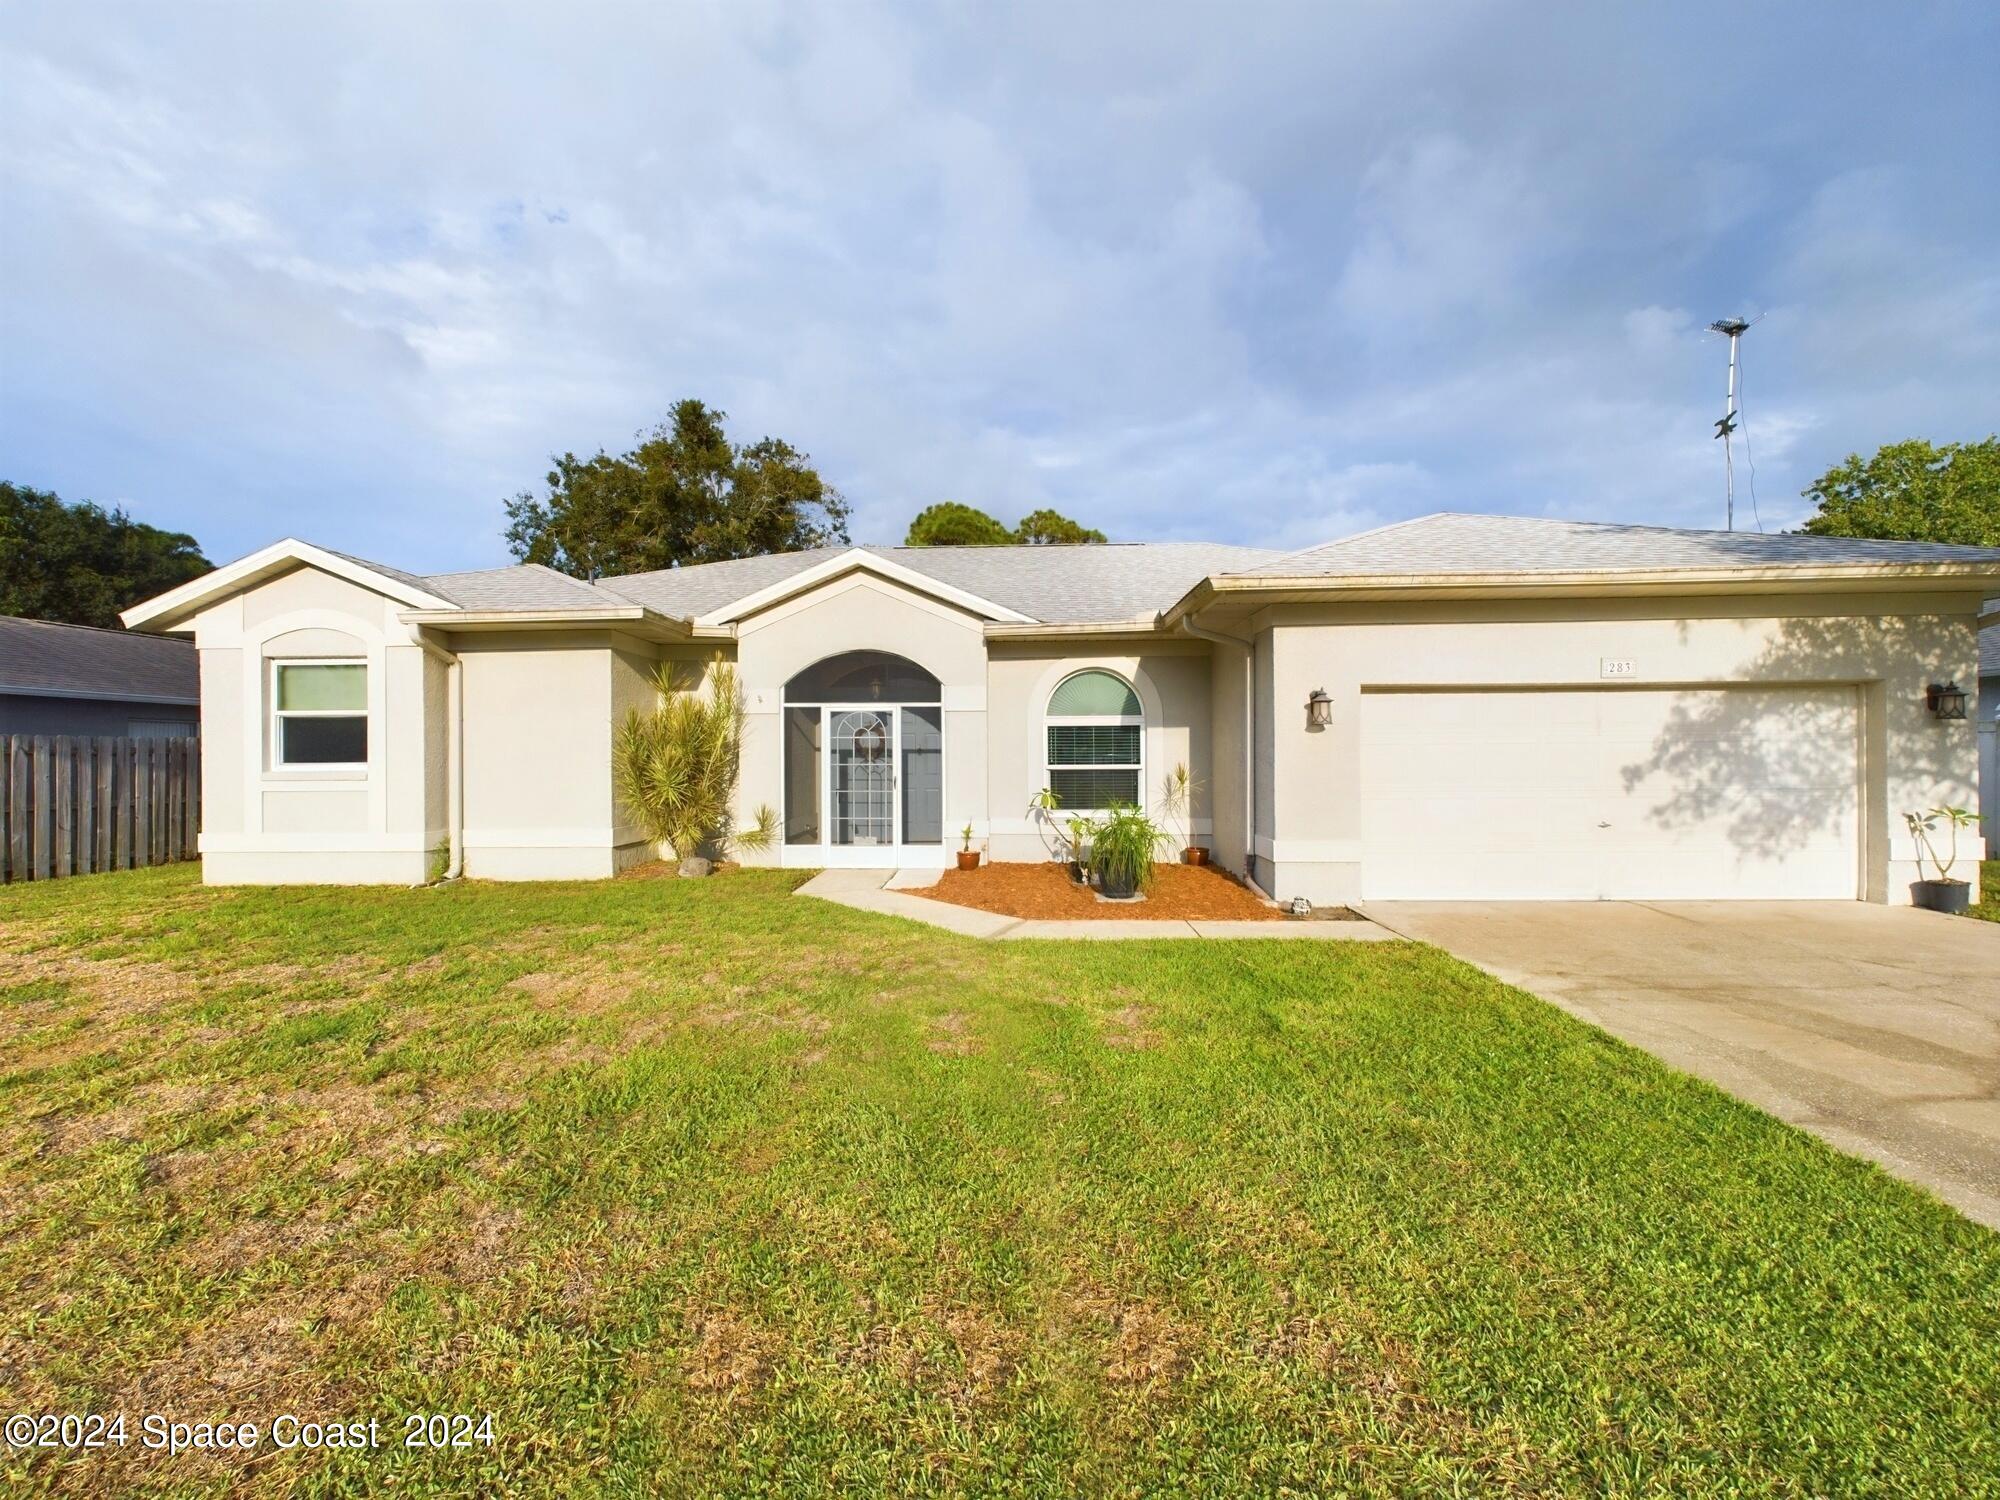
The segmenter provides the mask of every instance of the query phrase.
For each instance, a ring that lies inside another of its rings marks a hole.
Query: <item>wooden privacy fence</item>
[[[197,739],[23,735],[0,737],[0,879],[11,881],[55,878],[193,859],[198,851],[200,767]]]

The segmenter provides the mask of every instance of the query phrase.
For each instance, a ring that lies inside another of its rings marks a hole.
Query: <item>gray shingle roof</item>
[[[834,547],[767,555],[617,576],[605,580],[605,586],[633,601],[672,617],[694,617],[715,610],[781,581],[849,548]]]
[[[1208,576],[1329,577],[1404,574],[1583,572],[1854,563],[1957,562],[2000,564],[2000,550],[1915,543],[1686,530],[1649,526],[1445,513],[1401,522],[1293,553],[1191,542],[925,548],[865,546],[864,550],[1042,623],[1084,624],[1147,620]],[[466,608],[485,610],[582,610],[637,603],[671,617],[709,615],[852,548],[830,547],[617,576],[588,583],[535,564],[420,577],[361,558],[348,559]],[[1982,639],[1983,672],[2000,672],[2000,629]]]
[[[356,565],[393,579],[409,587],[427,592],[436,593],[429,579],[373,560],[345,553],[329,548],[320,549]]]
[[[1026,546],[863,547],[865,551],[1043,623],[1101,623],[1150,618],[1212,572],[1245,570],[1279,555],[1269,550],[1202,543],[1167,542]],[[603,586],[667,614],[692,616],[713,612],[850,548],[827,548],[606,578]]]
[[[535,610],[592,609],[628,602],[607,590],[538,564],[434,575],[417,580],[417,585],[468,610]]]
[[[1788,565],[1945,562],[2000,563],[2000,549],[1782,534],[1700,531],[1637,525],[1574,522],[1538,518],[1445,513],[1394,524],[1286,555],[1245,572],[1287,577],[1405,574],[1612,571]]]
[[[178,638],[0,616],[0,692],[26,692],[41,695],[193,703],[199,701],[199,672],[194,642]]]

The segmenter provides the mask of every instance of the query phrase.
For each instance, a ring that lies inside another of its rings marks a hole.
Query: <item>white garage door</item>
[[[1362,696],[1363,892],[1368,899],[1854,899],[1858,893],[1858,694],[1854,688],[1740,688],[1679,690],[1373,691]]]

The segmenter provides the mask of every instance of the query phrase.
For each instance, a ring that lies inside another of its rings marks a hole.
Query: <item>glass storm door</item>
[[[891,856],[897,843],[896,717],[894,708],[829,708],[827,712],[828,840],[833,847],[856,849],[879,848]]]

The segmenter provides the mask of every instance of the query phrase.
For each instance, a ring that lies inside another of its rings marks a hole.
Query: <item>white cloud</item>
[[[1,130],[1,432],[17,479],[130,506],[228,555],[290,530],[422,568],[499,561],[500,498],[539,479],[548,451],[619,445],[686,393],[721,404],[745,437],[778,432],[809,451],[856,503],[858,535],[893,540],[922,504],[956,497],[1010,518],[1050,503],[1123,537],[1207,535],[1290,547],[1429,508],[1484,509],[1704,523],[1720,517],[1720,344],[1703,329],[1723,312],[1769,312],[1745,342],[1746,407],[1767,517],[1845,450],[1904,435],[1973,436],[2000,406],[2000,207],[1963,187],[1986,167],[1966,102],[1997,60],[1990,28],[1814,13],[1811,59],[1783,11],[1644,14],[1605,7],[1276,7],[1268,11],[951,10],[767,3],[715,7],[398,9],[10,9],[0,21],[11,108]],[[1911,85],[1880,108],[1823,86],[1841,63],[1894,65]],[[1710,20],[1728,16],[1733,48],[1718,62],[1705,46]]]

